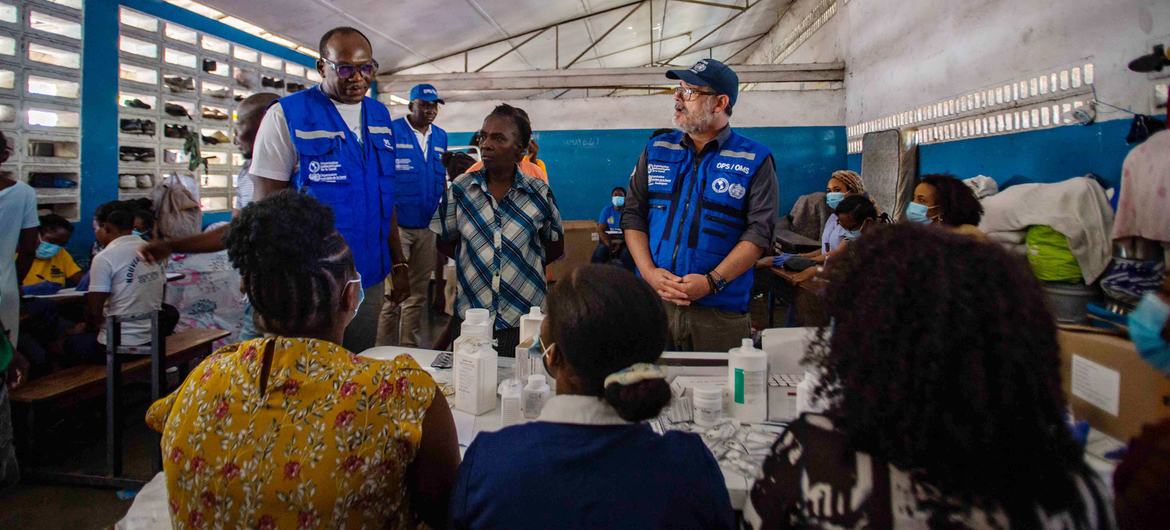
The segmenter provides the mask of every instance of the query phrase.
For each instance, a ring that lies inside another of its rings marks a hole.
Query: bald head
[[[237,106],[234,142],[244,157],[249,159],[252,157],[254,141],[262,120],[269,106],[281,96],[266,92],[254,94],[246,98]]]

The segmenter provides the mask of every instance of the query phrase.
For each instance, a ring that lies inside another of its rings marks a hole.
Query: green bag
[[[1070,251],[1067,238],[1049,226],[1043,225],[1035,225],[1029,227],[1026,234],[1027,259],[1036,277],[1042,281],[1075,283],[1083,281],[1083,275],[1075,256]]]

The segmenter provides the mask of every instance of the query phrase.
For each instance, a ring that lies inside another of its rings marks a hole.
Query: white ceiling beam
[[[442,91],[542,90],[586,88],[617,88],[658,87],[672,85],[672,81],[665,79],[666,67],[638,67],[628,68],[517,71],[513,72],[495,72],[393,75],[379,76],[378,89],[380,93],[403,93],[415,84],[424,82],[434,84]],[[736,66],[735,70],[741,83],[844,81],[844,65],[840,63],[818,64],[746,65]]]

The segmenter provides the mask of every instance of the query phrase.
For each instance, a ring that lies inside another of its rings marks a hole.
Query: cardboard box
[[[1077,419],[1088,421],[1092,427],[1125,442],[1139,434],[1142,426],[1170,417],[1170,378],[1155,369],[1141,358],[1131,341],[1125,338],[1099,333],[1063,330],[1057,333],[1061,348],[1062,366],[1061,370],[1062,384]]]
[[[565,233],[565,253],[563,258],[547,266],[547,280],[552,282],[565,277],[574,269],[589,264],[597,242],[597,221],[572,220],[562,222]]]

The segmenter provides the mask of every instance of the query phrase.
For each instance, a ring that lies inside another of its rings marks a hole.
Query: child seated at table
[[[73,232],[72,224],[57,214],[49,214],[40,217],[39,237],[40,241],[32,266],[22,282],[22,287],[26,288],[46,283],[56,284],[57,288],[75,286],[84,273],[76,263],[69,252],[64,248],[68,243]]]
[[[64,355],[66,365],[82,362],[104,362],[106,341],[106,317],[113,315],[128,315],[158,311],[162,308],[163,292],[166,280],[161,264],[147,264],[138,257],[138,249],[147,243],[141,238],[133,234],[134,212],[133,206],[125,202],[116,201],[99,206],[94,217],[96,239],[103,248],[92,260],[89,287],[85,297],[85,321],[77,326],[65,340]],[[149,321],[135,321],[121,324],[121,345],[139,346],[150,343],[151,333]],[[174,329],[178,315],[172,310],[160,314],[159,324],[161,336],[169,335]]]

